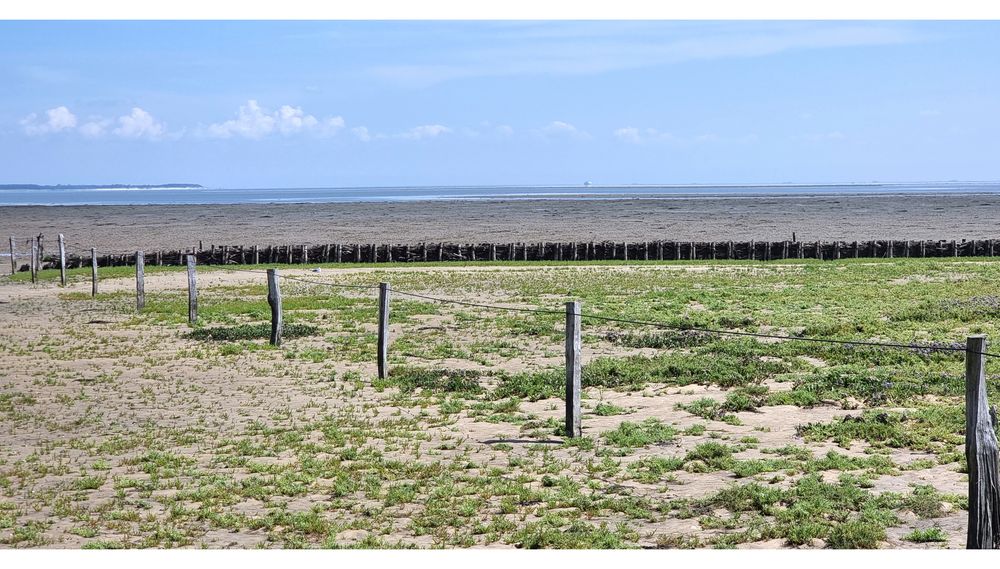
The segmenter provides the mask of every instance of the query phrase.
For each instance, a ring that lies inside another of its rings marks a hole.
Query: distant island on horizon
[[[0,190],[38,190],[61,189],[80,189],[84,190],[99,189],[204,189],[203,185],[188,183],[170,183],[166,184],[148,185],[150,184],[89,184],[85,185],[73,184],[44,185],[34,184],[0,184]]]

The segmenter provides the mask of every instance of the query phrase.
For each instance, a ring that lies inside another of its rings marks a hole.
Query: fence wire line
[[[611,322],[650,326],[682,332],[697,332],[720,335],[725,335],[794,341],[891,348],[898,349],[961,352],[993,357],[1000,357],[1000,355],[986,352],[969,352],[965,347],[910,344],[856,340],[843,340],[758,333],[674,325],[665,322],[637,320],[582,313],[571,313],[579,317]],[[447,299],[392,289],[391,293],[439,302],[474,307],[528,313],[569,315],[566,311],[547,309],[537,309],[499,306]]]
[[[960,352],[983,356],[1000,358],[1000,354],[970,351],[965,348],[956,346],[943,346],[855,340],[840,340],[747,332],[675,325],[664,322],[637,320],[590,314],[580,312],[571,315],[602,321],[649,326],[682,332],[697,332],[709,334],[793,341],[912,350]],[[495,310],[552,315],[564,315],[568,313],[564,310],[527,308],[523,307],[510,307],[436,297],[390,288],[391,293],[440,303]],[[378,289],[379,285],[355,285],[313,280],[278,274],[279,278],[315,285],[343,288],[371,290]],[[266,274],[267,270],[241,269],[213,265],[212,268],[235,272],[258,274]]]
[[[966,348],[954,346],[942,346],[856,340],[843,340],[758,333],[674,325],[664,322],[635,320],[590,314],[580,312],[572,315],[601,321],[650,326],[682,332],[698,332],[710,334],[806,342],[913,350],[961,352],[1000,358],[1000,354],[985,352],[970,352]],[[390,293],[442,303],[495,310],[552,315],[564,315],[568,313],[563,310],[526,308],[522,307],[510,307],[436,297],[390,288]],[[344,288],[367,289],[377,289],[378,285],[350,285],[308,280],[279,274],[280,278],[312,284]],[[263,274],[267,271],[218,267],[224,270]]]
[[[359,285],[335,283],[313,280],[285,275],[279,274],[279,278],[294,281],[315,285],[320,285],[340,288],[363,289],[377,289],[379,285]],[[233,268],[222,266],[214,265],[211,267],[227,271],[260,274],[267,274],[267,270],[241,269]]]

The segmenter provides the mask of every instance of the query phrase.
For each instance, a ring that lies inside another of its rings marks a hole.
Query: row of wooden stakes
[[[765,261],[806,258],[828,260],[848,258],[964,257],[978,256],[991,257],[1000,253],[999,240],[896,240],[842,241],[709,241],[581,242],[557,243],[488,243],[472,244],[428,243],[387,245],[367,244],[285,245],[252,246],[234,245],[147,252],[146,257],[151,264],[182,266],[187,255],[194,255],[199,264],[214,265],[238,264],[381,263],[472,261],[574,261],[611,260],[634,261],[659,260],[752,260]],[[38,268],[58,268],[62,257],[69,268],[88,266],[96,254],[98,266],[118,266],[134,264],[134,252],[105,254],[89,251],[40,258],[37,263]],[[17,267],[11,239],[11,271],[32,269],[27,265]]]

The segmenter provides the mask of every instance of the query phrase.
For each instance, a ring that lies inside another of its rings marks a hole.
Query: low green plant
[[[948,539],[946,534],[938,527],[930,527],[932,528],[917,529],[902,537],[903,539],[909,541],[917,543],[946,542]]]
[[[187,337],[196,340],[208,341],[229,342],[270,338],[271,330],[271,323],[258,323],[256,324],[243,324],[225,327],[209,327],[196,329],[188,333]],[[317,334],[320,329],[313,325],[300,323],[284,323],[282,333],[282,337],[286,339],[305,337]]]

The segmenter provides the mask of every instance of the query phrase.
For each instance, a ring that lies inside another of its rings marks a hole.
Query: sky
[[[1000,179],[1000,22],[550,22],[28,22],[0,21],[0,183],[74,184],[191,182],[213,187],[300,187],[456,185],[820,183]]]

